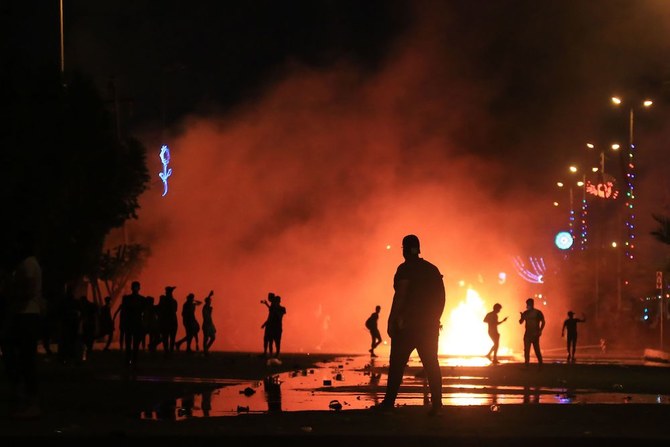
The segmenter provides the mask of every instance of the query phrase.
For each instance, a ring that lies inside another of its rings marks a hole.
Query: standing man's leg
[[[275,357],[279,359],[280,354],[282,331],[278,331],[275,336]]]
[[[434,330],[424,335],[424,339],[417,345],[417,350],[427,377],[431,395],[431,404],[433,409],[438,409],[442,407],[442,379],[438,356],[439,327],[436,327]]]
[[[530,350],[531,342],[530,338],[526,335],[525,335],[523,340],[524,344],[524,360],[526,365],[528,365],[530,361]]]
[[[414,345],[412,341],[401,335],[397,335],[391,342],[391,346],[387,384],[385,396],[381,405],[389,406],[393,406],[395,402],[402,380],[405,368],[411,353],[414,349]]]
[[[534,338],[533,343],[532,341],[534,351],[539,365],[543,365],[543,360],[541,351],[540,346],[540,340],[539,336]]]
[[[126,365],[130,366],[132,362],[133,340],[132,335],[128,332],[124,330],[122,333],[123,335],[123,342],[125,345],[125,357]]]
[[[497,354],[498,356],[499,343],[500,335],[495,333],[492,337],[493,343],[492,349],[493,357],[493,361],[494,363],[498,363]]]

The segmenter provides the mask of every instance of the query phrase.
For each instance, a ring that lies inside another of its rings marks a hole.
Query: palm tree
[[[658,228],[650,232],[658,241],[670,246],[670,216],[666,216],[657,214],[652,214],[653,219],[659,224]],[[670,261],[669,259],[663,269],[665,274],[670,271]]]
[[[652,235],[659,241],[665,244],[670,245],[670,217],[656,214],[651,214],[655,221],[656,220],[659,225],[659,227],[651,232],[651,236]]]

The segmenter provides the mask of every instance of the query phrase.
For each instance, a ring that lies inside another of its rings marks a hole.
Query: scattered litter
[[[337,400],[331,400],[329,404],[329,408],[335,410],[341,410],[342,408],[342,404]]]
[[[324,379],[323,382],[323,386],[332,386],[332,381],[329,379]]]
[[[499,405],[494,404],[490,406],[490,411],[493,412],[499,412],[500,410],[500,409]]]
[[[249,411],[249,406],[239,406],[238,404],[237,408],[237,412],[240,413],[244,412],[248,413]]]
[[[243,394],[247,396],[251,396],[251,395],[255,394],[256,391],[250,387],[246,387],[245,389],[240,391],[240,394]]]
[[[313,430],[312,427],[308,426],[305,426],[301,427],[301,429],[302,431],[310,433]]]

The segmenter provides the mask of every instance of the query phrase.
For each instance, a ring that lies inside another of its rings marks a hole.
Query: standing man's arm
[[[407,298],[407,292],[409,284],[409,280],[405,279],[400,279],[395,284],[395,290],[388,320],[387,332],[390,338],[393,338],[397,333],[399,329],[402,329],[404,323],[401,315],[399,315],[400,309],[402,309]]]
[[[546,323],[545,320],[543,313],[540,310],[540,320],[539,324],[540,334],[542,333]]]

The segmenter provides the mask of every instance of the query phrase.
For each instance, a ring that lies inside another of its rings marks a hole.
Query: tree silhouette
[[[0,164],[4,172],[0,179],[0,195],[6,216],[0,223],[0,244],[6,245],[20,229],[30,229],[37,235],[40,258],[43,264],[45,297],[56,298],[63,293],[65,284],[87,277],[96,283],[105,239],[111,229],[120,227],[126,220],[136,218],[139,196],[146,188],[149,178],[145,157],[146,150],[136,138],[119,138],[113,120],[92,82],[81,74],[72,74],[64,87],[58,73],[28,70],[12,72],[2,78],[0,110],[4,119],[0,120]]]

